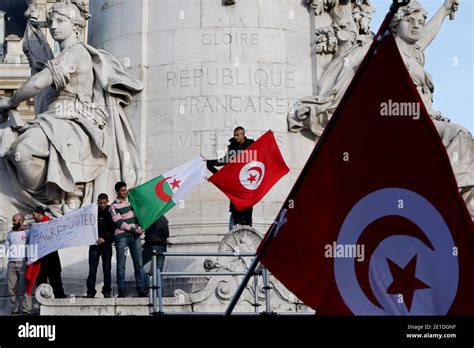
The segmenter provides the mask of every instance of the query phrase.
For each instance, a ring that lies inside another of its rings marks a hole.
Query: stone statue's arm
[[[429,46],[437,35],[446,17],[452,13],[453,6],[458,4],[460,0],[445,0],[444,4],[441,7],[433,17],[426,25],[423,31],[422,37],[420,39],[417,44],[424,50]]]
[[[21,102],[29,99],[39,94],[44,90],[53,84],[53,77],[49,69],[43,69],[42,71],[34,75],[19,88],[10,99],[10,103],[9,108],[16,108]]]

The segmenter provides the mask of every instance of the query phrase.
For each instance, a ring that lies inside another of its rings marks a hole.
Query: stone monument
[[[1,179],[13,172],[25,177],[0,190],[0,216],[8,217],[17,210],[28,209],[39,201],[57,215],[91,201],[98,191],[112,193],[114,181],[120,176],[132,187],[200,155],[206,158],[215,158],[223,155],[234,128],[242,125],[247,131],[247,136],[256,139],[269,129],[273,130],[284,158],[291,170],[254,209],[254,228],[242,228],[228,232],[228,199],[212,185],[204,183],[185,201],[181,201],[166,215],[170,221],[169,251],[223,251],[236,253],[232,259],[167,257],[163,270],[175,272],[192,271],[202,272],[245,271],[248,261],[238,253],[254,250],[277,213],[348,85],[374,37],[370,29],[371,16],[375,9],[370,0],[158,0],[97,0],[90,3],[89,43],[116,56],[72,40],[73,45],[63,45],[63,57],[68,50],[78,50],[77,55],[83,57],[81,69],[90,63],[97,77],[92,84],[90,73],[85,75],[85,85],[55,59],[38,59],[47,67],[34,75],[39,78],[43,71],[49,71],[57,91],[69,91],[51,104],[38,102],[36,106],[51,105],[44,111],[39,111],[35,122],[24,125],[1,124],[4,161],[0,165]],[[237,277],[198,277],[181,283],[177,277],[164,302],[174,311],[223,310],[238,282]],[[450,154],[458,153],[462,161],[453,164],[459,184],[467,202],[472,201],[472,137],[463,129],[448,122],[439,114],[432,112],[440,133]],[[43,288],[39,295],[47,314],[85,310],[89,314],[106,313],[110,314],[131,313],[140,300],[113,299],[94,309],[86,302],[74,309],[65,301],[64,308],[56,310],[48,290]],[[417,48],[418,39],[404,47],[403,30],[396,31],[405,62],[417,66],[414,80],[422,91],[429,89],[424,99],[428,107],[432,92],[428,79],[416,79],[425,74],[423,48]],[[54,129],[77,130],[77,121],[60,117],[57,127],[51,128],[46,115],[57,121],[58,99],[71,106],[74,115],[80,115],[88,124],[77,139],[61,139],[68,147],[56,146]],[[64,275],[85,286],[87,254],[84,248],[81,253],[67,253]],[[272,278],[275,308],[282,311],[308,310]],[[35,57],[48,57],[47,49],[36,44],[41,41],[32,9],[24,46],[26,52],[43,52]],[[27,171],[13,156],[26,144],[26,149],[44,152],[30,160]],[[446,0],[435,28],[424,32],[434,39],[446,15],[450,15],[457,1]],[[74,6],[75,17],[68,20],[79,30],[88,15],[77,1],[71,0],[67,6]],[[248,311],[254,297],[261,298],[263,293],[247,288],[241,308]],[[25,140],[27,132],[36,133],[44,146],[32,146]],[[0,99],[0,108],[7,109],[14,105],[20,93],[12,100]],[[92,176],[80,169],[84,163],[91,163]],[[72,103],[69,94],[79,89],[81,97]],[[423,11],[419,9],[409,13],[401,13],[395,18],[402,18]],[[100,92],[106,93],[104,100],[92,100]],[[10,123],[17,119],[10,111]],[[81,157],[81,164],[69,159]],[[30,64],[37,64],[29,53]],[[106,78],[110,72],[118,79]],[[409,8],[418,8],[416,0]],[[113,67],[104,72],[100,67]],[[52,173],[44,168],[52,165]],[[89,108],[77,108],[85,103]],[[127,118],[122,106],[127,106]],[[395,20],[392,28],[399,28]]]
[[[113,67],[124,66],[125,72],[118,77],[133,76],[143,82],[144,90],[133,101],[131,96],[140,90],[140,84],[120,83],[101,90],[118,93],[117,88],[130,87],[121,92],[120,105],[128,105],[129,126],[123,126],[123,138],[105,133],[127,121],[121,111],[119,120],[107,123],[94,111],[91,116],[97,123],[93,133],[78,140],[67,139],[75,152],[89,147],[96,156],[98,167],[103,168],[104,163],[99,146],[90,146],[96,134],[109,141],[136,140],[138,152],[117,148],[106,153],[113,158],[128,155],[128,160],[120,158],[119,164],[138,163],[130,173],[120,172],[131,188],[144,180],[152,178],[197,156],[215,158],[223,154],[233,130],[238,125],[245,126],[248,137],[257,138],[269,129],[273,130],[291,173],[281,180],[254,210],[254,230],[250,233],[235,234],[234,252],[256,246],[275,216],[314,145],[312,140],[288,132],[286,118],[290,105],[303,96],[313,94],[313,63],[311,55],[311,30],[313,17],[307,6],[299,0],[276,1],[270,0],[250,0],[228,1],[217,0],[99,1],[90,3],[89,44],[112,53],[119,61],[113,61]],[[25,180],[16,183],[20,191],[29,193],[24,197],[18,197],[13,186],[1,187],[1,215],[9,216],[17,210],[26,211],[38,202],[47,206],[53,214],[59,215],[76,206],[90,202],[98,190],[112,194],[114,175],[107,175],[108,180],[98,181],[61,175],[43,180],[45,163],[60,163],[62,153],[47,145],[49,156],[34,157],[39,169],[32,178],[31,187],[25,186]],[[228,232],[228,199],[211,184],[203,184],[188,200],[179,203],[167,216],[170,221],[170,251],[217,251]],[[4,165],[11,171],[21,171],[13,157],[21,135],[32,129],[46,145],[52,140],[41,136],[46,119],[40,112],[36,119],[39,127],[28,124],[20,129],[3,126]],[[80,282],[84,289],[87,265],[87,253],[84,249],[79,252],[62,250],[63,274],[67,292],[68,282]],[[165,271],[204,271],[204,258],[166,258]],[[205,277],[183,287],[188,290],[197,290],[196,283],[202,290],[200,303],[216,291]],[[36,47],[37,35],[34,11],[29,11],[30,21],[26,38],[31,44],[23,47]],[[107,53],[78,43],[73,49],[80,48],[85,57]],[[57,86],[68,88],[68,81],[45,61],[47,71],[54,70]],[[54,191],[54,199],[48,200],[48,181],[63,189]],[[67,182],[56,184],[56,178],[67,178]],[[3,99],[3,108],[12,106],[8,100]],[[68,292],[81,295],[77,286]],[[226,302],[230,294],[225,291],[221,294]],[[8,174],[5,167],[0,169],[1,176]],[[73,148],[83,142],[87,145],[83,148]],[[79,10],[79,15],[85,19],[86,12]],[[214,272],[223,268],[206,268]],[[288,293],[283,296],[288,305]],[[97,100],[94,105],[102,106]]]
[[[97,47],[101,47],[117,56],[129,72],[144,81],[145,88],[138,100],[129,107],[135,136],[139,141],[146,180],[155,177],[195,157],[216,158],[224,153],[235,126],[244,126],[248,137],[256,139],[266,131],[272,129],[285,159],[291,170],[254,209],[254,227],[263,234],[274,218],[314,145],[311,140],[288,132],[286,118],[290,105],[304,96],[313,94],[313,64],[311,56],[311,40],[312,14],[301,0],[239,0],[230,5],[220,0],[171,0],[149,1],[98,0],[90,3],[91,17],[88,42]],[[170,222],[170,251],[216,251],[220,241],[228,231],[228,199],[211,184],[204,183],[186,201],[178,203],[167,215]],[[167,270],[202,270],[203,260],[171,259],[164,264]]]

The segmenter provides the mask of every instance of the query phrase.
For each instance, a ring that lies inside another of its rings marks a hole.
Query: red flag
[[[368,53],[347,92],[291,192],[280,214],[278,225],[259,247],[262,263],[292,292],[321,315],[474,315],[474,279],[471,272],[474,267],[474,228],[468,212],[460,195],[446,151],[405,66],[392,35],[387,32]],[[412,110],[401,116],[400,107]]]
[[[26,284],[26,293],[31,296],[38,275],[40,271],[41,267],[41,259],[38,260],[28,265],[27,266],[25,274]],[[46,222],[51,220],[48,215],[43,215],[41,222]]]
[[[220,170],[209,178],[209,181],[218,187],[231,201],[239,211],[247,209],[258,203],[280,178],[287,174],[289,170],[280,152],[272,131],[268,131],[244,151],[233,158]]]
[[[37,261],[32,263],[27,266],[25,274],[26,284],[26,294],[31,295],[38,275],[40,271],[41,267],[41,260],[37,260]]]

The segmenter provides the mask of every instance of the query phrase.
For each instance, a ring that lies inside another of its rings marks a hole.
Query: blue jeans
[[[141,245],[141,239],[137,236],[126,235],[115,239],[116,254],[117,260],[117,282],[119,294],[121,293],[125,293],[125,273],[126,259],[125,250],[128,246],[133,262],[137,292],[139,293],[143,291],[147,288],[147,277],[143,267]]]

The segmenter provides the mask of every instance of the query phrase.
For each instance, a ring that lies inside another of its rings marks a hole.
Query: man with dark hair
[[[111,270],[112,248],[112,244],[114,240],[115,226],[111,216],[108,196],[104,193],[99,194],[97,202],[98,206],[98,236],[97,245],[91,245],[89,249],[89,274],[87,280],[87,297],[91,298],[95,297],[96,291],[95,287],[97,270],[99,262],[99,258],[102,258],[102,266],[104,277],[104,284],[102,288],[102,292],[105,298],[111,298]]]
[[[141,245],[141,237],[145,231],[138,226],[138,221],[132,208],[127,198],[128,194],[127,185],[123,182],[117,182],[115,186],[115,190],[117,194],[117,198],[110,207],[113,221],[115,225],[115,243],[117,258],[117,280],[119,297],[126,297],[127,295],[125,288],[125,273],[126,257],[125,250],[128,246],[131,255],[134,267],[137,292],[139,297],[147,297],[147,277],[143,267]]]
[[[229,139],[228,151],[225,156],[219,159],[211,160],[206,160],[207,167],[213,174],[218,171],[214,166],[222,166],[230,162],[236,156],[243,151],[255,141],[252,139],[248,139],[245,135],[245,128],[239,126],[234,129],[234,137]],[[229,210],[231,214],[229,222],[229,231],[236,225],[245,225],[252,226],[252,218],[253,208],[251,207],[243,211],[238,211],[231,201]]]
[[[29,314],[32,308],[31,297],[26,292],[26,281],[25,276],[26,270],[27,252],[29,240],[29,235],[30,231],[25,228],[24,223],[25,218],[22,214],[18,213],[12,217],[12,229],[7,235],[5,242],[5,249],[7,252],[8,259],[7,272],[7,279],[8,289],[11,301],[12,314],[19,314],[21,309],[22,314]]]
[[[61,276],[61,264],[58,251],[53,252],[39,259],[41,264],[39,273],[36,279],[36,285],[38,286],[49,281],[49,283],[53,289],[53,291],[55,298],[66,298],[63,287]],[[52,220],[46,215],[45,210],[42,206],[37,206],[33,212],[33,217],[36,223],[40,223]]]

